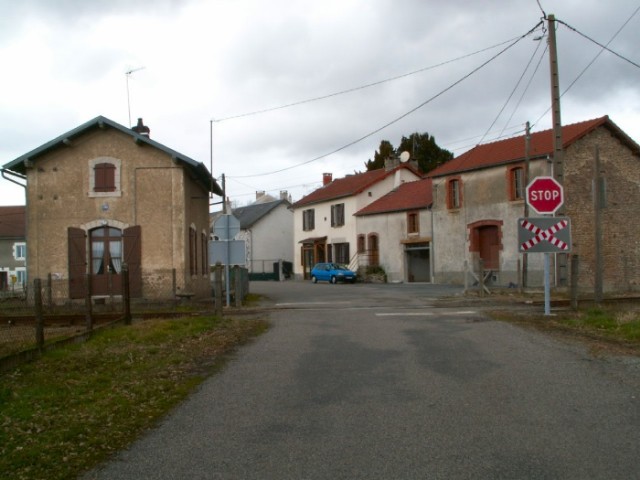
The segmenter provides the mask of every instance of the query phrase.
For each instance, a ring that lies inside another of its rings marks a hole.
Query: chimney
[[[140,135],[147,137],[150,137],[150,128],[146,126],[143,124],[143,120],[142,118],[138,118],[137,125],[131,129]]]
[[[256,191],[256,201],[260,200],[263,196],[264,197],[266,192],[264,190],[262,191]]]
[[[390,171],[394,169],[399,166],[400,162],[399,158],[386,158],[385,161],[385,171]]]
[[[288,193],[289,192],[285,190],[281,190],[280,193],[280,200],[284,200],[291,201],[291,199]]]
[[[332,182],[332,173],[323,173],[323,186],[324,186]]]

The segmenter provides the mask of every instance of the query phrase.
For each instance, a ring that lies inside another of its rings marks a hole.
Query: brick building
[[[3,168],[26,179],[27,249],[27,269],[29,278],[44,278],[49,274],[68,283],[68,295],[71,299],[84,297],[86,274],[90,275],[94,295],[120,294],[122,265],[127,262],[130,272],[132,296],[141,297],[166,296],[172,292],[174,282],[177,289],[201,296],[210,292],[207,246],[209,234],[209,193],[221,195],[221,190],[204,165],[151,139],[148,128],[139,119],[137,127],[129,129],[104,117],[99,116],[6,164]]]

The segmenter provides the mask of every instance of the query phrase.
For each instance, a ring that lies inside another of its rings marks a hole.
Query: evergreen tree
[[[369,159],[365,164],[367,171],[375,170],[380,168],[384,168],[385,163],[385,159],[392,158],[397,154],[393,146],[390,142],[386,140],[382,140],[380,144],[379,148],[374,154],[374,160]]]
[[[417,161],[420,169],[423,173],[427,173],[432,170],[453,158],[453,153],[438,146],[434,137],[426,133],[417,133],[411,134],[408,138],[403,136],[397,151],[399,155],[402,151],[408,151],[411,155],[411,159]]]
[[[369,159],[365,164],[367,171],[375,170],[380,168],[384,168],[385,159],[398,157],[404,151],[409,152],[411,160],[417,161],[420,172],[427,173],[432,170],[453,158],[453,153],[438,146],[434,137],[426,133],[419,133],[415,132],[408,137],[403,136],[399,146],[396,150],[388,140],[382,140],[378,149],[375,153],[373,160]]]

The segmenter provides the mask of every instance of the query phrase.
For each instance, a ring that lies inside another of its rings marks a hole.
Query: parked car
[[[317,283],[319,281],[327,281],[334,284],[338,282],[346,282],[355,283],[357,277],[356,273],[344,266],[334,263],[317,263],[311,271],[311,279],[313,283]]]

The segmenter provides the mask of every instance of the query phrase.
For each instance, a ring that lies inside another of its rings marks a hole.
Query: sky
[[[433,135],[438,145],[458,155],[478,144],[523,133],[527,120],[534,132],[552,127],[547,22],[544,17],[555,16],[563,125],[607,115],[638,143],[640,137],[640,0],[322,0],[153,0],[0,0],[0,166],[5,164],[99,115],[129,127],[141,117],[151,130],[151,138],[209,167],[220,183],[224,173],[227,195],[236,207],[250,204],[261,190],[277,198],[285,190],[296,201],[321,186],[324,172],[336,178],[363,171],[383,139],[397,147],[402,137],[417,132]],[[24,205],[24,189],[0,177],[0,205]]]

